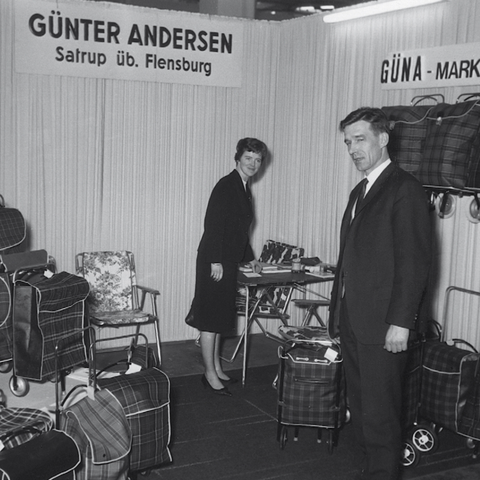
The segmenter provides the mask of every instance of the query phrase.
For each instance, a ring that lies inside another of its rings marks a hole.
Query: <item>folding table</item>
[[[240,287],[244,287],[246,292],[246,296],[244,316],[244,329],[236,348],[232,356],[232,362],[239,350],[242,340],[244,345],[244,354],[242,372],[242,384],[244,387],[246,379],[247,357],[248,332],[253,322],[256,322],[266,337],[277,341],[283,344],[285,340],[267,331],[260,321],[258,311],[260,304],[266,300],[270,304],[272,309],[283,324],[287,326],[287,319],[290,317],[286,314],[294,289],[305,293],[307,284],[319,283],[333,280],[334,274],[326,273],[319,275],[315,275],[303,272],[295,272],[285,269],[284,271],[268,272],[264,272],[258,275],[239,271],[237,281]],[[272,296],[272,292],[278,287],[286,287],[287,294],[284,302],[279,306]],[[262,289],[255,302],[250,301],[251,289]]]

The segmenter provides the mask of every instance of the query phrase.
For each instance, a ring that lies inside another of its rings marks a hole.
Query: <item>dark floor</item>
[[[192,480],[237,478],[235,480],[308,480],[312,479],[335,480],[341,471],[349,467],[348,460],[353,439],[343,437],[336,455],[322,457],[323,469],[330,461],[330,474],[319,476],[316,469],[309,470],[309,465],[317,454],[309,452],[305,447],[306,443],[290,442],[287,449],[281,451],[272,433],[269,443],[254,448],[254,455],[265,470],[252,474],[252,468],[239,467],[221,478],[215,468],[215,462],[220,461],[216,452],[205,452],[196,465],[192,460],[191,442],[196,442],[192,432],[204,440],[205,432],[201,429],[208,425],[207,431],[222,422],[221,418],[233,415],[232,428],[238,428],[251,442],[262,434],[264,429],[276,429],[277,422],[274,410],[270,411],[277,395],[272,388],[278,362],[278,349],[280,344],[260,334],[249,335],[248,369],[245,388],[238,384],[233,386],[234,397],[231,402],[222,402],[223,398],[209,395],[200,385],[199,378],[188,376],[203,374],[201,351],[194,341],[166,342],[162,344],[162,368],[172,380],[172,431],[172,452],[174,463],[152,471],[148,479]],[[447,449],[424,458],[423,464],[406,472],[401,480],[480,480],[480,464],[476,461],[466,462],[464,457],[472,455],[466,450],[463,438],[452,433],[449,438],[445,432],[441,445]],[[0,375],[0,388],[8,395],[7,405],[12,407],[23,406],[40,408],[54,404],[54,386],[51,382],[37,383],[32,381],[29,395],[20,398],[10,394],[8,386],[8,375]],[[224,361],[224,370],[229,371],[235,370],[233,376],[240,378],[243,360],[243,347],[232,362]],[[224,339],[222,352],[224,358],[231,359],[238,337]],[[216,438],[215,448],[227,450],[224,430]],[[242,462],[249,462],[247,457],[253,455],[251,450],[246,457],[242,457]],[[189,400],[178,403],[179,396],[183,395]],[[234,439],[232,449],[239,448],[238,441]],[[208,477],[202,476],[209,468],[213,470]],[[225,411],[227,405],[234,405],[233,411]],[[294,469],[296,473],[286,473],[287,468]],[[453,434],[455,440],[446,446]],[[296,476],[302,467],[303,476]],[[232,455],[232,461],[236,461],[237,453]],[[212,410],[212,399],[217,406]],[[211,415],[220,417],[212,420]],[[248,425],[254,425],[253,431]],[[258,375],[262,375],[261,383]],[[347,427],[343,435],[348,433]]]
[[[203,373],[203,366],[200,349],[194,340],[178,342],[162,343],[162,368],[170,377],[174,377],[197,374]],[[247,358],[248,362],[247,366],[252,367],[278,364],[278,348],[280,344],[272,340],[267,338],[262,334],[254,334],[249,336],[249,349]],[[230,337],[223,340],[222,351],[222,358],[230,360],[232,356],[238,341],[238,337]],[[224,370],[238,370],[242,369],[243,357],[243,345],[236,357],[232,362],[224,360],[223,364]],[[247,379],[248,377],[248,367],[247,369]]]
[[[172,378],[203,373],[203,368],[200,348],[192,341],[166,343],[162,344],[162,369]],[[462,467],[456,468],[456,458],[438,458],[434,460],[432,456],[431,462],[441,462],[446,466],[435,473],[422,474],[423,468],[417,467],[404,473],[403,479],[448,480],[478,480],[480,476],[480,464],[467,465],[463,462]],[[276,365],[278,361],[278,351],[279,343],[269,339],[261,334],[256,334],[249,337],[248,367],[252,369],[261,366]],[[236,375],[240,374],[243,358],[243,350],[241,350],[232,362],[224,362],[224,370],[237,370]],[[226,338],[224,342],[222,351],[223,357],[230,358],[236,346],[237,338]],[[169,474],[173,474],[173,470],[168,467],[162,472],[166,477],[160,476],[157,478],[168,478]],[[279,472],[278,476],[274,475],[270,478],[291,478],[297,480],[292,477],[284,477]],[[251,387],[255,388],[255,379],[252,372]],[[245,389],[249,389],[248,378],[248,369],[247,370],[247,379]],[[325,480],[330,480],[336,476],[328,478],[324,476]],[[155,472],[158,476],[162,470]],[[242,395],[239,390],[238,395]],[[274,379],[272,374],[272,382]]]

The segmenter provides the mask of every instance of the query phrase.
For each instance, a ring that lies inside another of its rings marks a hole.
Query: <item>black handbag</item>
[[[68,435],[63,432],[56,430],[50,430],[14,448],[4,450],[0,452],[0,473],[5,474],[9,480],[23,480],[27,478],[33,478],[33,472],[35,472],[35,479],[40,480],[49,480],[60,477],[60,475],[67,475],[71,473],[69,477],[62,476],[64,478],[73,478],[73,471],[80,462],[80,452],[74,440]]]
[[[188,325],[193,327],[194,322],[193,305],[193,303],[186,317],[185,318],[185,323]]]
[[[25,240],[26,234],[26,226],[24,218],[20,211],[14,208],[6,208],[3,197],[0,194],[0,250],[4,251],[5,250],[20,245]]]

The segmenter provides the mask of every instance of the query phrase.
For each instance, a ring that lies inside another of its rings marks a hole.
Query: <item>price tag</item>
[[[338,356],[338,352],[331,348],[328,348],[325,353],[325,358],[332,362],[334,362]]]

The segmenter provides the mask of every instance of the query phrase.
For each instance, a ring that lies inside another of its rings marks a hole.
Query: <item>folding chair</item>
[[[99,329],[107,327],[115,328],[128,327],[135,327],[137,336],[134,340],[134,347],[136,345],[140,328],[146,325],[153,325],[155,333],[157,364],[161,365],[161,351],[159,319],[157,309],[157,297],[161,293],[157,290],[137,285],[134,258],[133,253],[128,251],[99,251],[95,252],[84,252],[76,255],[76,272],[87,280],[90,285],[89,308],[89,317],[90,323]],[[151,305],[151,312],[144,311],[147,294],[150,299]],[[139,301],[139,291],[142,293]]]

